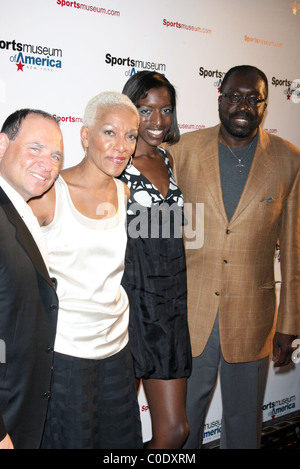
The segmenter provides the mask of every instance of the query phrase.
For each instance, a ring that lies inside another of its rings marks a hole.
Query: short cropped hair
[[[222,81],[220,89],[220,93],[222,93],[225,86],[231,75],[236,72],[255,72],[261,77],[265,84],[266,90],[266,99],[268,95],[268,80],[264,72],[257,68],[257,67],[249,65],[239,65],[234,67],[233,67],[227,71]]]
[[[83,120],[83,125],[87,127],[94,125],[96,119],[99,114],[106,109],[111,108],[124,107],[134,111],[137,116],[139,123],[139,115],[137,109],[129,98],[122,93],[110,91],[106,91],[99,94],[92,98],[88,103],[85,109]]]
[[[28,115],[32,114],[41,116],[54,122],[59,126],[58,122],[56,120],[53,115],[44,111],[35,109],[25,108],[16,111],[7,117],[7,118],[3,124],[1,129],[1,133],[5,133],[10,141],[15,140],[20,130],[23,121]]]
[[[127,95],[136,106],[139,99],[146,98],[150,89],[164,87],[168,90],[170,97],[172,109],[172,124],[163,141],[173,144],[179,141],[180,137],[180,133],[177,122],[176,101],[176,92],[174,87],[164,75],[157,72],[149,71],[146,70],[138,72],[131,76],[124,86],[123,90],[122,92]]]

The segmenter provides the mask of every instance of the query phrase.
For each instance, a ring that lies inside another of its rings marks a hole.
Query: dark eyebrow
[[[41,148],[43,148],[46,146],[38,142],[27,142],[29,143],[24,144],[28,146],[31,145],[35,145]]]
[[[59,151],[55,151],[51,154],[56,154],[57,155],[61,158],[63,158],[63,153]]]
[[[242,93],[238,90],[234,89],[236,88],[230,89],[229,87],[229,91],[225,91],[224,94],[237,94],[242,95]],[[258,97],[261,93],[260,94],[257,90],[254,90],[250,91],[249,95],[258,95]]]
[[[47,145],[42,144],[38,142],[32,142],[25,144],[27,146],[34,145],[42,149],[47,147],[45,146]],[[55,151],[50,154],[55,154],[60,156],[61,158],[63,157],[63,153],[59,151]]]

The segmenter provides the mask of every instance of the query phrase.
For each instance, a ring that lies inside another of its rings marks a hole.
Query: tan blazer
[[[219,171],[218,144],[219,126],[183,134],[178,144],[166,147],[175,160],[177,182],[183,193],[186,204],[204,204],[204,241],[202,247],[195,248],[185,234],[188,280],[188,314],[193,356],[200,355],[206,344],[219,308],[220,341],[225,360],[232,363],[251,361],[267,356],[270,351],[276,305],[274,273],[274,257],[276,245],[279,238],[281,253],[281,273],[282,281],[276,331],[289,334],[300,334],[300,199],[299,186],[300,150],[288,142],[259,129],[259,138],[253,162],[244,190],[232,219],[228,222],[223,202]],[[201,232],[198,225],[194,231]],[[194,213],[193,224],[197,223]]]

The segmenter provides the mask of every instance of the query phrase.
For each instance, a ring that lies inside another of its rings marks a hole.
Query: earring
[[[130,168],[132,165],[132,158],[133,160],[132,154],[130,158],[130,159],[127,165],[127,168]]]

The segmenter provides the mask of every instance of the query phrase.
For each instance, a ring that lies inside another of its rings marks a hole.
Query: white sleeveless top
[[[54,220],[42,229],[47,242],[49,259],[50,274],[58,280],[57,292],[59,299],[59,309],[55,351],[77,357],[93,359],[101,359],[112,355],[124,348],[128,341],[128,329],[129,305],[127,296],[123,288],[120,284],[124,268],[124,260],[127,238],[125,225],[126,207],[124,187],[121,181],[115,179],[118,197],[118,209],[114,216],[105,220],[90,219],[80,213],[73,205],[66,182],[60,175],[55,183],[56,200]]]

